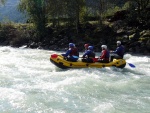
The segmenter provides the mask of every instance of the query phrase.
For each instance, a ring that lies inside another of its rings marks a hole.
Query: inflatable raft
[[[126,65],[126,61],[123,59],[113,59],[113,61],[108,63],[101,63],[97,62],[93,63],[89,63],[83,62],[79,60],[77,62],[73,62],[65,60],[63,56],[62,55],[52,54],[50,57],[50,61],[56,66],[63,69],[72,68],[97,68],[110,67],[114,66],[118,68],[124,68]]]

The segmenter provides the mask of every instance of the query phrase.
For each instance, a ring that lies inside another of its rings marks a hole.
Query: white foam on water
[[[33,49],[28,49],[24,47],[18,48],[4,47],[0,47],[0,90],[1,90],[0,97],[0,112],[6,112],[15,113],[17,112],[22,113],[26,112],[27,113],[85,113],[123,113],[130,112],[134,113],[149,112],[150,110],[149,106],[150,102],[150,90],[149,86],[150,76],[150,57],[141,55],[133,56],[130,54],[126,54],[125,57],[127,63],[126,67],[123,69],[119,69],[114,67],[100,68],[73,69],[63,70],[58,68],[51,63],[49,59],[50,55],[56,53],[60,54],[64,52]],[[135,64],[136,68],[131,68],[128,64],[129,63]]]

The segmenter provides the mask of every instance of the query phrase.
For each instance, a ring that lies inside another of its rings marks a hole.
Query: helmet
[[[75,44],[71,43],[69,43],[69,47],[74,47]]]
[[[121,44],[121,41],[117,41],[117,44]]]
[[[84,47],[87,48],[88,48],[89,44],[85,44]]]
[[[105,49],[107,49],[107,46],[105,45],[100,46]]]
[[[93,50],[93,46],[88,46],[88,49]]]

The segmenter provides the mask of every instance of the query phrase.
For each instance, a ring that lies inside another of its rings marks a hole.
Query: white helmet
[[[107,49],[107,46],[105,45],[100,46],[105,49]]]
[[[117,44],[121,44],[121,41],[117,41]]]

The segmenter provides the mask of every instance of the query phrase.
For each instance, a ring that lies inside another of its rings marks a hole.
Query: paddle
[[[57,54],[53,54],[52,53],[51,58],[57,58],[59,56]],[[80,57],[73,55],[74,58],[78,59],[79,58],[83,58],[81,57]]]
[[[93,62],[97,62],[98,60],[98,58],[92,58]],[[73,58],[79,59],[77,58],[82,58],[84,57],[80,57],[73,55]]]
[[[84,57],[79,57],[74,55],[71,57],[78,59],[78,58],[82,58]]]
[[[131,63],[130,63],[128,63],[129,66],[133,68],[137,67],[133,64]]]

